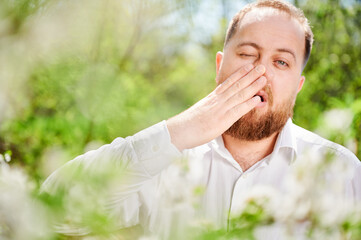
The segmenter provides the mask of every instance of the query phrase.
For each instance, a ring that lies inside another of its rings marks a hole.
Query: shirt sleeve
[[[171,143],[170,135],[166,125],[166,121],[163,121],[138,133],[131,137],[126,138],[130,142],[130,147],[134,152],[136,156],[135,157],[139,162],[139,164],[143,167],[145,172],[152,176],[159,174],[162,170],[169,166],[174,159],[181,156],[181,154],[177,148]]]
[[[70,161],[51,175],[46,180],[43,184],[42,191],[51,194],[55,194],[58,189],[65,186],[74,188],[77,183],[78,176],[83,176],[82,181],[90,181],[85,178],[96,173],[98,177],[103,175],[108,177],[112,174],[116,174],[116,186],[112,188],[112,192],[107,194],[106,207],[112,215],[116,217],[120,227],[129,227],[140,223],[140,216],[148,216],[149,207],[154,199],[152,197],[155,193],[157,186],[157,176],[172,163],[172,161],[182,156],[182,154],[171,142],[170,136],[165,121],[162,121],[129,137],[116,139],[110,144],[105,145],[96,150],[90,151]],[[144,197],[145,191],[150,197]]]
[[[354,195],[354,199],[356,200],[357,206],[358,204],[361,208],[361,163],[356,167],[354,176],[351,183],[353,189]]]
[[[340,170],[340,175],[341,177],[342,175],[346,182],[345,183],[345,197],[350,200],[354,203],[355,203],[357,207],[361,206],[361,164],[360,160],[356,157],[354,153],[343,147],[339,148],[341,149],[338,153],[338,160],[343,162],[346,163],[345,167],[347,168],[341,169]]]

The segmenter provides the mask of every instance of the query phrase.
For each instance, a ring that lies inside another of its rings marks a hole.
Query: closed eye
[[[240,54],[240,56],[245,57],[258,57],[256,55],[242,54]]]

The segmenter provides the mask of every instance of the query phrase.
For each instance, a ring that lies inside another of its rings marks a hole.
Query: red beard
[[[294,100],[288,100],[277,106],[275,111],[269,109],[266,113],[262,114],[259,113],[257,108],[253,109],[241,118],[234,123],[225,133],[237,139],[249,141],[255,141],[263,139],[268,137],[277,132],[280,132],[286,123],[289,118],[292,118],[293,114]],[[273,105],[273,96],[269,86],[265,86],[265,90],[268,96],[268,106],[270,109]]]

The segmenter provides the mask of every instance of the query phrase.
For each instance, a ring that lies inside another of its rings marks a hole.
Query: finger
[[[224,91],[222,95],[224,95],[223,98],[226,99],[230,98],[231,97],[235,94],[239,92],[250,85],[252,83],[258,79],[259,79],[259,77],[263,75],[265,71],[265,67],[263,65],[259,65],[242,78],[235,82],[234,84]]]
[[[239,119],[253,109],[261,102],[261,98],[258,96],[254,96],[246,101],[235,106],[229,110],[228,110],[227,114],[231,119],[231,120],[233,123]]]
[[[266,77],[262,76],[261,76],[249,86],[236,93],[231,97],[227,100],[227,105],[230,107],[232,107],[244,102],[245,102],[253,97],[265,86],[267,81]]]
[[[246,75],[254,68],[253,64],[247,64],[239,69],[235,72],[216,88],[216,92],[217,94],[221,94],[223,92],[236,82],[238,80]]]

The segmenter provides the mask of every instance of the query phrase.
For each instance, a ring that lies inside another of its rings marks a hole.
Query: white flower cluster
[[[339,131],[343,132],[348,130],[350,128],[353,118],[353,114],[351,110],[349,109],[333,109],[324,113],[324,121],[327,128],[332,130],[335,131]]]
[[[326,111],[323,115],[320,121],[319,126],[316,132],[327,139],[329,139],[347,147],[351,151],[356,154],[357,150],[357,141],[354,135],[352,128],[352,123],[354,119],[354,111],[352,106],[349,108],[337,108]]]
[[[284,235],[288,239],[344,239],[349,234],[343,230],[343,225],[347,223],[356,224],[361,221],[361,210],[360,206],[355,205],[345,194],[345,182],[353,173],[347,165],[340,161],[335,161],[333,157],[315,152],[310,152],[300,159],[298,159],[285,180],[286,184],[286,188],[284,192],[279,191],[270,186],[257,186],[245,196],[238,214],[242,214],[252,203],[263,209],[263,211],[269,218],[274,220],[273,227],[277,227]],[[260,226],[255,232],[255,236],[260,235],[268,226]]]
[[[177,238],[182,239],[187,238],[187,234],[189,234],[186,229],[195,225],[201,221],[197,219],[196,214],[197,210],[200,205],[201,198],[204,186],[199,184],[199,181],[202,175],[201,165],[199,161],[189,161],[185,159],[181,159],[176,163],[171,165],[162,173],[159,180],[160,184],[157,199],[157,207],[156,211],[157,215],[153,220],[152,227],[157,236],[151,236],[151,239],[156,238],[164,239]]]
[[[288,239],[346,239],[353,236],[343,227],[347,224],[361,224],[361,208],[348,200],[344,189],[345,181],[352,176],[352,171],[348,166],[330,156],[316,152],[309,152],[305,156],[295,161],[291,170],[285,179],[285,187],[284,191],[277,190],[270,186],[260,185],[254,188],[245,196],[237,214],[241,216],[245,212],[249,215],[261,214],[266,221],[260,222],[253,220],[252,225],[256,226],[254,234],[257,239],[261,239],[269,228],[276,228]],[[202,188],[199,184],[202,171],[200,162],[183,159],[171,166],[158,177],[160,185],[156,202],[154,206],[156,214],[151,223],[152,230],[158,235],[141,236],[141,239],[185,239],[192,238],[192,230],[203,229],[205,222],[197,218],[197,207],[200,203]],[[23,171],[17,168],[10,168],[7,162],[11,159],[10,155],[0,155],[0,217],[0,238],[5,240],[12,239],[51,239],[50,212],[46,212],[44,206],[31,196],[33,187]],[[109,188],[113,188],[114,181],[119,182],[118,178],[113,178],[109,169],[105,167],[94,176],[85,178],[77,171],[70,173],[79,176],[79,187],[72,187],[64,200],[64,208],[66,212],[61,219],[66,225],[57,225],[55,231],[78,236],[82,239],[109,239],[111,238],[94,238],[86,234],[91,231],[97,233],[114,229],[111,218],[104,220],[105,227],[101,224],[97,224],[90,229],[81,227],[76,224],[90,224],[91,218],[96,215],[102,219],[109,218],[101,208],[105,206],[104,199],[99,197]],[[108,186],[98,180],[110,177]],[[73,181],[64,183],[74,185]]]
[[[10,162],[11,161],[11,157],[9,153],[5,153],[4,155],[0,154],[0,164],[3,165]]]
[[[12,168],[7,164],[11,159],[10,154],[7,153],[3,155],[0,154],[0,209],[0,239],[6,240],[39,239],[45,239],[51,235],[50,228],[47,221],[47,216],[45,210],[40,203],[31,197],[31,193],[34,188],[34,186],[28,179],[25,173],[19,168]]]

